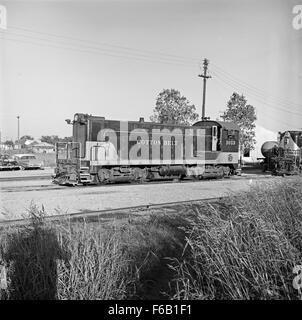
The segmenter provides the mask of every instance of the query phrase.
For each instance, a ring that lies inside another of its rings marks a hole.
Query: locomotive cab
[[[234,123],[230,122],[226,122],[210,120],[202,121],[197,122],[192,126],[197,126],[205,129],[206,139],[205,147],[205,151],[210,154],[212,158],[217,155],[216,165],[221,165],[225,167],[229,167],[234,173],[240,174],[241,171],[239,167],[239,136],[240,130],[239,126]]]

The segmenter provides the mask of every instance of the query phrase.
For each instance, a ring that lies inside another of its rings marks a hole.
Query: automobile
[[[20,170],[20,167],[15,159],[11,158],[9,155],[5,154],[4,155],[0,155],[0,171],[13,170]]]
[[[20,167],[21,170],[39,169],[43,170],[44,169],[43,164],[41,161],[37,160],[36,156],[33,154],[16,154],[14,158],[17,162]]]

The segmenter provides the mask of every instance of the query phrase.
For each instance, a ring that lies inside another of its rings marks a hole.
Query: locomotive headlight
[[[74,117],[74,121],[78,121],[79,117],[77,113]]]

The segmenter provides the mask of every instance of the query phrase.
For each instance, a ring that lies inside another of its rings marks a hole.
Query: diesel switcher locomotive
[[[91,184],[102,184],[123,181],[146,181],[162,179],[182,179],[186,177],[191,177],[196,179],[209,178],[218,178],[240,173],[238,165],[239,155],[239,128],[235,123],[209,120],[197,122],[191,126],[174,124],[162,124],[150,122],[146,122],[141,118],[137,121],[126,121],[108,120],[102,117],[79,113],[75,113],[73,121],[65,120],[73,126],[72,143],[57,143],[56,148],[56,166],[53,182],[64,185]]]

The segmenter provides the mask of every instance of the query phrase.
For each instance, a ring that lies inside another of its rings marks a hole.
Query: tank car
[[[275,168],[274,158],[278,153],[278,142],[276,141],[266,141],[261,147],[261,152],[264,158],[262,165],[262,172],[271,171]]]
[[[278,139],[277,143],[271,144],[268,142],[264,143],[262,147],[264,151],[263,154],[265,158],[266,169],[270,170],[273,175],[296,175],[302,173],[302,131],[290,131],[279,132]]]
[[[126,121],[108,120],[102,117],[79,113],[75,113],[73,121],[67,120],[73,126],[73,141],[69,143],[57,143],[56,148],[56,167],[53,179],[55,183],[71,185],[84,184],[103,184],[124,181],[147,181],[161,179],[182,179],[186,177],[191,177],[196,179],[209,178],[217,178],[241,173],[238,166],[239,154],[239,128],[235,123],[209,120],[196,122],[193,126],[147,122],[142,118],[137,121]]]

